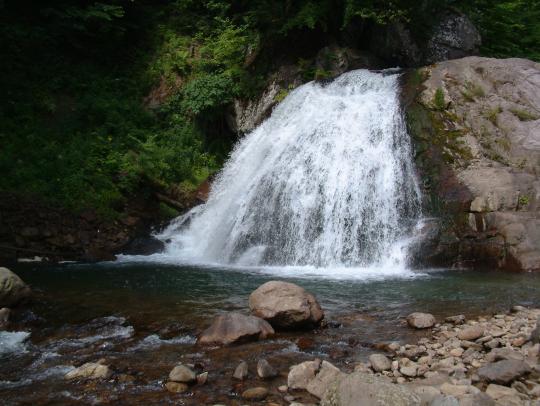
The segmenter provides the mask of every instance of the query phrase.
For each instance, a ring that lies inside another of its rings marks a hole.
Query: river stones
[[[29,287],[14,273],[8,269],[0,266],[0,307],[11,307],[30,297],[31,291]]]
[[[194,371],[181,363],[173,368],[169,374],[169,380],[174,382],[185,383],[192,383],[197,380],[197,376]]]
[[[420,397],[404,386],[393,384],[385,379],[376,377],[372,375],[359,372],[354,372],[348,375],[344,374],[336,379],[329,387],[324,396],[321,402],[321,406],[407,406],[420,405]]]
[[[65,374],[64,378],[68,380],[77,379],[105,379],[109,378],[112,374],[112,372],[108,366],[98,362],[98,363],[89,362],[84,364],[81,366],[72,370]]]
[[[236,368],[233,374],[233,378],[240,380],[243,380],[247,378],[248,374],[248,364],[244,361],[242,361]]]
[[[436,321],[434,315],[427,313],[415,312],[407,316],[407,321],[408,325],[414,328],[418,329],[422,329],[429,328],[435,325]]]
[[[181,393],[186,392],[189,388],[188,384],[183,383],[170,381],[170,382],[165,383],[165,386],[168,391],[172,393]]]
[[[483,336],[485,331],[483,327],[479,325],[475,325],[473,326],[467,327],[464,329],[458,332],[458,337],[460,340],[473,341]]]
[[[278,373],[269,363],[266,359],[260,359],[257,364],[257,373],[260,378],[265,379],[272,378],[278,375]]]
[[[315,376],[318,371],[321,364],[320,360],[317,359],[313,361],[306,361],[292,367],[291,368],[287,378],[288,387],[292,389],[307,389],[309,382],[313,380]]]
[[[216,317],[212,323],[200,336],[197,342],[200,344],[208,344],[225,345],[253,340],[262,339],[274,334],[274,330],[270,324],[259,317],[243,315],[235,312],[230,312]]]
[[[374,371],[379,372],[390,370],[392,365],[391,361],[384,355],[382,354],[372,354],[369,358],[370,364]]]
[[[337,367],[326,361],[322,361],[320,368],[314,379],[309,382],[306,389],[310,393],[318,398],[322,398],[325,393],[333,382],[340,378],[344,373],[340,371]]]
[[[242,394],[242,398],[246,400],[258,401],[263,400],[267,397],[269,392],[267,388],[263,387],[256,387],[245,390]]]
[[[277,281],[271,281],[262,285],[253,292],[249,298],[249,306],[253,314],[266,320],[273,326],[278,329],[286,329],[309,328],[317,326],[323,318],[324,314],[319,304],[314,296],[299,286],[292,283]]]
[[[503,360],[492,363],[490,363],[478,369],[477,373],[480,379],[489,382],[493,382],[499,384],[508,384],[531,371],[531,369],[525,362],[517,360]]]

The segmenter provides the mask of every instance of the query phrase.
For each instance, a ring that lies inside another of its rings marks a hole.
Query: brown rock
[[[250,400],[257,401],[264,400],[268,395],[268,389],[263,387],[256,387],[248,389],[242,393],[242,397],[246,400]]]
[[[197,381],[197,375],[191,369],[184,365],[180,364],[172,369],[169,375],[169,380],[174,382],[187,383],[191,383]]]
[[[492,382],[499,384],[508,384],[531,371],[531,369],[525,362],[516,360],[503,360],[488,364],[480,368],[477,373],[481,380]]]
[[[252,312],[255,315],[269,321],[275,328],[288,329],[312,327],[316,326],[323,320],[324,314],[319,304],[313,295],[307,292],[301,287],[291,283],[278,281],[271,281],[262,285],[253,292],[249,298],[249,305]]]
[[[475,326],[468,327],[458,332],[458,339],[470,341],[475,340],[483,336],[484,334],[484,329],[483,327],[479,325],[475,325]]]
[[[269,363],[266,359],[260,359],[257,364],[257,372],[259,377],[263,379],[273,378],[274,377],[278,375],[278,373]]]
[[[9,319],[11,311],[9,308],[1,308],[0,311],[0,330],[2,330],[6,329],[9,324]]]
[[[262,339],[274,334],[273,328],[264,320],[260,318],[252,316],[246,316],[239,313],[231,312],[216,317],[211,326],[202,333],[198,340],[198,344],[218,344],[225,345],[253,340]]]
[[[184,383],[174,382],[168,382],[164,385],[168,391],[172,393],[181,393],[185,392],[189,389],[188,385]]]
[[[240,380],[243,380],[247,378],[248,374],[248,364],[244,361],[242,361],[236,368],[233,374],[233,378]]]
[[[407,323],[412,327],[418,329],[430,328],[434,325],[436,321],[434,316],[432,314],[426,313],[415,312],[407,316]]]

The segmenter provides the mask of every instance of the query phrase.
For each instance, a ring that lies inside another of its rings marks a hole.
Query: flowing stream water
[[[238,143],[226,165],[214,183],[207,203],[175,221],[157,237],[167,241],[166,251],[150,258],[157,261],[207,263],[247,266],[290,266],[294,267],[376,269],[380,272],[405,273],[407,248],[411,233],[420,218],[420,195],[413,168],[410,143],[399,102],[398,74],[391,72],[374,73],[364,69],[347,73],[328,84],[310,82],[292,91],[265,122]]]

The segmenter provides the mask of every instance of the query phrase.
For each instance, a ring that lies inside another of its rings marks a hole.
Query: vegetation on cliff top
[[[464,2],[455,0],[340,0],[300,1],[148,0],[58,1],[54,3],[6,0],[0,3],[0,44],[3,54],[0,69],[0,86],[3,96],[0,106],[0,190],[32,194],[75,210],[88,207],[113,216],[129,193],[177,184],[192,189],[221,165],[234,140],[225,123],[226,109],[235,97],[250,97],[260,90],[267,72],[280,57],[301,58],[303,45],[321,38],[334,38],[350,24],[368,20],[383,24],[397,19],[405,21],[418,31],[427,30],[432,14],[447,7],[457,7],[468,13],[478,25],[484,36],[484,54],[496,56],[520,56],[540,60],[540,0],[505,0]],[[145,98],[153,88],[158,90],[152,100]]]

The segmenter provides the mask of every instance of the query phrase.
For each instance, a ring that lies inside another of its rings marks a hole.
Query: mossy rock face
[[[532,112],[540,111],[540,84],[525,80],[534,70],[540,74],[540,64],[524,60],[510,61],[471,57],[442,63],[406,73],[403,77],[402,98],[406,121],[413,144],[415,161],[424,194],[424,216],[436,218],[426,227],[429,238],[412,252],[416,264],[433,265],[502,268],[516,270],[540,270],[540,222],[539,218],[540,202],[531,196],[539,196],[540,148],[536,139],[538,120]]]

